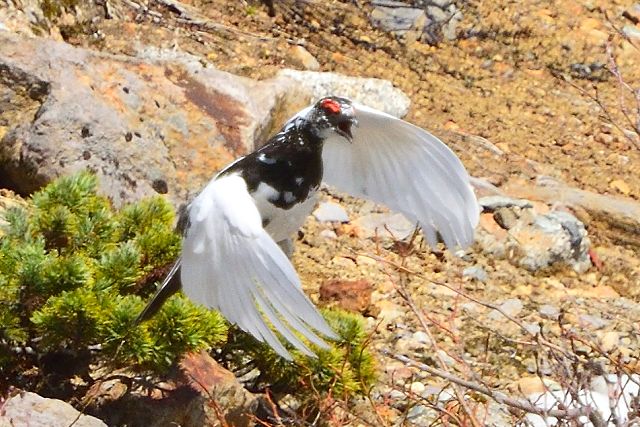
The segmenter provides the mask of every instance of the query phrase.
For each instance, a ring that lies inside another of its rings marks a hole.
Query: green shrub
[[[26,208],[12,208],[3,213],[7,224],[0,236],[0,374],[7,376],[29,369],[29,363],[36,364],[19,348],[32,347],[37,357],[59,354],[77,354],[80,361],[89,352],[92,356],[90,362],[116,367],[126,366],[139,371],[163,373],[185,352],[222,346],[227,338],[227,325],[218,313],[193,304],[181,294],[172,296],[154,317],[136,326],[136,318],[155,289],[155,279],[164,276],[179,253],[181,239],[173,230],[174,212],[162,197],[154,197],[114,211],[107,199],[96,194],[96,177],[87,173],[60,179],[33,195]],[[341,338],[328,350],[314,349],[318,358],[308,358],[292,350],[295,362],[288,362],[247,334],[236,332],[233,341],[222,347],[221,355],[233,370],[248,364],[260,371],[257,388],[267,387],[296,395],[308,409],[314,410],[323,396],[347,398],[367,392],[375,378],[373,358],[367,349],[367,336],[360,316],[336,310],[327,310],[322,313]]]
[[[322,314],[340,338],[332,344],[331,349],[325,350],[312,346],[312,350],[317,354],[317,358],[307,357],[289,347],[295,363],[289,362],[280,357],[269,347],[255,340],[247,334],[242,333],[234,334],[233,340],[228,343],[225,349],[235,364],[241,365],[248,360],[251,367],[257,368],[260,374],[254,381],[253,388],[258,389],[269,387],[275,394],[286,393],[294,394],[304,407],[312,412],[325,396],[330,395],[335,398],[347,400],[352,397],[368,393],[376,378],[374,358],[367,347],[369,343],[363,320],[360,315],[336,309],[323,309]]]
[[[10,208],[4,215],[7,224],[0,239],[0,369],[11,369],[20,362],[11,349],[29,346],[39,355],[62,350],[83,353],[90,347],[97,348],[94,359],[115,366],[130,366],[140,370],[165,371],[183,352],[219,345],[226,338],[226,323],[217,313],[192,304],[180,294],[172,297],[154,318],[134,327],[134,320],[144,306],[144,300],[155,290],[154,281],[178,256],[181,238],[173,230],[174,214],[170,205],[161,197],[152,197],[115,212],[107,199],[96,194],[97,178],[86,172],[55,181],[35,194],[26,208]]]

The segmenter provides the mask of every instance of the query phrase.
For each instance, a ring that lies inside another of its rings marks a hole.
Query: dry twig
[[[430,374],[444,379],[450,382],[477,392],[489,397],[498,403],[506,405],[516,409],[546,417],[552,417],[568,419],[575,419],[581,416],[588,416],[592,411],[591,407],[563,410],[548,410],[538,407],[527,401],[512,398],[501,392],[496,391],[472,381],[468,381],[450,373],[411,359],[405,356],[392,353],[386,350],[381,350],[384,355],[402,362],[409,366],[414,367]]]

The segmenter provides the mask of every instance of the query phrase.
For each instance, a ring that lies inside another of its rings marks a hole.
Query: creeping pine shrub
[[[81,173],[70,177],[60,179],[34,194],[26,208],[11,208],[4,214],[7,223],[0,237],[0,371],[10,371],[23,362],[27,346],[39,356],[58,351],[85,354],[89,348],[93,349],[93,361],[101,361],[113,366],[130,366],[139,370],[164,371],[184,352],[218,345],[226,339],[226,323],[217,313],[192,304],[182,294],[171,297],[158,314],[148,321],[136,326],[134,320],[143,308],[144,302],[155,289],[154,280],[159,278],[178,254],[180,249],[180,236],[173,232],[174,211],[162,197],[153,197],[115,211],[107,199],[96,193],[97,180],[93,174]]]
[[[233,334],[225,349],[235,363],[241,363],[242,358],[250,360],[249,366],[257,369],[260,373],[253,381],[252,389],[261,389],[268,386],[274,393],[294,393],[305,410],[300,412],[315,412],[324,397],[347,400],[358,395],[366,395],[376,379],[374,358],[368,348],[369,337],[364,327],[363,319],[360,315],[337,309],[323,309],[322,314],[339,338],[332,342],[330,349],[323,349],[312,345],[311,348],[316,354],[318,358],[308,357],[289,347],[295,363],[291,363],[280,357],[268,346],[258,342],[246,334]]]
[[[375,378],[373,358],[367,348],[368,340],[361,317],[343,311],[326,310],[322,313],[340,338],[330,349],[313,348],[319,357],[309,358],[291,349],[295,363],[288,362],[247,334],[237,331],[226,345],[227,325],[218,313],[193,304],[181,294],[173,295],[151,319],[136,326],[136,318],[155,289],[155,280],[163,278],[180,251],[180,236],[173,232],[174,212],[162,197],[153,197],[115,211],[107,199],[96,193],[97,181],[94,175],[82,173],[70,177],[59,179],[34,195],[25,207],[11,208],[4,212],[5,225],[0,232],[0,380],[20,377],[34,366],[45,367],[45,360],[55,360],[59,366],[62,354],[71,368],[68,377],[84,372],[90,362],[115,367],[127,366],[139,371],[163,374],[185,352],[216,347],[231,369],[249,365],[261,373],[252,385],[254,389],[268,388],[295,394],[309,411],[317,410],[322,399],[328,396],[339,399],[367,393]]]

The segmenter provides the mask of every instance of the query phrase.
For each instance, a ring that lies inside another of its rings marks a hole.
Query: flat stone
[[[334,240],[338,238],[337,234],[332,230],[327,229],[323,229],[319,234],[320,237],[327,240]]]
[[[500,309],[507,314],[513,317],[515,317],[522,311],[523,307],[523,303],[519,299],[515,298],[511,298],[506,300],[499,305]],[[493,311],[489,316],[496,321],[501,319],[506,321],[501,312]]]
[[[416,419],[421,418],[430,413],[430,412],[434,412],[433,409],[426,407],[428,406],[418,404],[411,407],[407,413],[406,418],[410,420],[415,423]],[[413,383],[412,388],[413,390]],[[422,383],[417,383],[420,384]]]
[[[494,215],[494,219],[498,225],[499,225],[504,229],[508,230],[514,226],[518,220],[518,214],[511,208],[502,207],[495,210]]]
[[[397,239],[401,240],[411,235],[415,228],[415,224],[406,219],[402,214],[396,213],[374,213],[362,216],[351,222],[360,229],[363,237],[368,238],[376,236],[383,237],[391,237],[390,232]]]
[[[539,313],[542,317],[553,320],[557,320],[560,314],[560,310],[555,306],[548,304],[543,304],[538,310]]]
[[[446,352],[444,350],[440,349],[438,351],[438,358],[442,360],[445,365],[449,367],[453,367],[457,365],[458,362]]]
[[[546,181],[533,185],[527,181],[515,179],[503,186],[504,191],[515,196],[527,199],[542,201],[551,204],[561,204],[583,210],[590,215],[606,223],[607,227],[600,227],[601,233],[614,242],[640,247],[640,202],[631,198],[599,194],[593,192],[571,187],[556,181]]]
[[[418,343],[425,345],[431,345],[432,342],[428,334],[423,331],[417,331],[412,334],[412,340]]]
[[[355,261],[351,258],[340,256],[336,256],[331,259],[330,265],[334,267],[345,268],[351,268],[355,266]]]
[[[412,393],[419,395],[421,395],[424,391],[426,387],[425,386],[422,382],[414,382],[410,384],[409,389]]]
[[[532,203],[528,200],[523,199],[519,199],[503,196],[499,196],[491,196],[481,197],[478,201],[481,206],[485,212],[493,212],[500,208],[505,208],[518,207],[522,209],[527,208],[531,208],[533,207]]]
[[[198,353],[191,353],[184,356],[180,363],[180,367],[191,387],[205,399],[215,399],[216,404],[215,408],[205,404],[203,425],[216,425],[220,422],[218,411],[222,411],[227,424],[240,427],[249,427],[255,419],[253,416],[259,405],[258,398],[245,389],[232,372],[229,371],[216,362],[205,350]],[[174,423],[166,423],[169,425]]]
[[[407,397],[405,393],[399,390],[395,390],[394,388],[389,394],[389,398],[392,400],[406,400]]]
[[[456,40],[458,37],[458,33],[457,31],[459,23],[463,20],[463,15],[461,11],[457,11],[451,10],[450,6],[449,11],[449,18],[446,22],[445,20],[442,30],[445,40],[452,41]],[[451,5],[454,7],[456,5]]]
[[[476,240],[485,253],[501,258],[505,257],[513,264],[534,272],[546,269],[555,265],[568,265],[575,271],[581,273],[591,267],[590,244],[586,229],[583,223],[570,213],[565,211],[551,211],[541,215],[536,215],[533,210],[526,208],[516,217],[511,217],[505,227],[509,226],[509,233],[505,234],[492,218],[488,218],[488,214],[482,214],[480,220],[480,227],[476,234]],[[504,205],[506,200],[502,199],[491,205],[490,209],[495,209],[496,214],[499,210],[508,209]],[[514,210],[522,208],[513,207]]]
[[[383,321],[387,324],[392,323],[395,319],[400,318],[405,315],[406,311],[402,306],[388,299],[384,299],[375,303],[379,310],[378,318]]]
[[[318,207],[313,213],[314,217],[321,222],[343,222],[341,223],[349,222],[349,217],[345,209],[340,205],[334,202],[321,202]]]
[[[619,346],[620,340],[620,333],[616,331],[607,331],[602,333],[598,333],[601,345],[603,351],[608,352],[615,350]]]
[[[539,333],[541,331],[539,323],[531,322],[525,322],[523,325],[524,327],[530,334],[535,335]]]

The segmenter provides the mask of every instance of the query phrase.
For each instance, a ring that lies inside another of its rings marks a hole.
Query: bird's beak
[[[355,117],[351,117],[339,123],[337,127],[339,133],[346,139],[351,143],[353,141],[352,126],[358,126],[358,122]]]

